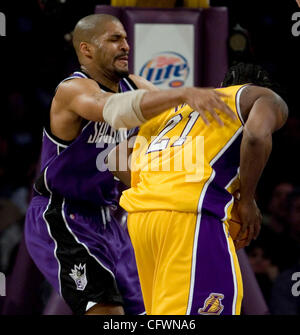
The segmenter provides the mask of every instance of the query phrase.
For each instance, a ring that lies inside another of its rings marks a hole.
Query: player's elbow
[[[262,96],[262,100],[263,99],[265,104],[268,109],[272,110],[273,113],[275,118],[274,123],[273,132],[281,128],[286,122],[289,114],[287,103],[282,99],[283,98],[273,91],[270,90],[269,94],[265,95],[267,96]]]
[[[244,127],[243,132],[243,138],[246,139],[250,146],[251,145],[262,145],[266,142],[268,142],[273,139],[272,138],[273,131],[275,122],[274,118],[273,120],[267,120],[269,121],[264,120],[264,122],[247,122]]]
[[[284,100],[280,97],[279,96],[280,100],[280,106],[279,110],[280,116],[280,120],[278,128],[281,128],[286,122],[288,118],[289,112],[288,106]]]
[[[267,144],[273,143],[272,142],[272,132],[273,131],[264,129],[260,131],[252,131],[248,129],[245,127],[243,131],[243,137],[244,141],[247,141],[248,145],[251,146],[264,146]]]

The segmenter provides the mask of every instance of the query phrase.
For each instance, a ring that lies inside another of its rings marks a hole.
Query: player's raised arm
[[[231,109],[223,102],[221,98],[222,94],[212,89],[198,88],[191,87],[165,90],[152,91],[141,89],[124,93],[110,93],[102,92],[95,82],[89,79],[78,79],[68,82],[62,83],[58,89],[54,99],[52,109],[60,111],[60,117],[72,117],[72,113],[88,120],[97,121],[105,121],[115,128],[132,128],[140,125],[155,116],[168,109],[183,103],[187,103],[200,113],[206,123],[208,123],[205,113],[207,111],[214,116],[216,108],[231,116],[234,120],[235,115]]]
[[[241,95],[240,104],[243,118],[246,122],[244,128],[241,146],[240,167],[240,175],[241,183],[240,198],[238,210],[243,223],[240,236],[249,228],[248,242],[257,237],[260,230],[261,218],[261,214],[254,200],[256,188],[261,175],[270,155],[272,148],[272,134],[281,127],[283,126],[287,119],[288,113],[288,109],[286,104],[281,97],[272,91],[266,88],[254,86],[246,86]]]
[[[143,116],[147,120],[174,106],[184,103],[186,103],[200,114],[206,124],[209,124],[208,120],[205,114],[207,112],[211,114],[221,125],[220,120],[216,113],[215,109],[219,109],[224,113],[230,116],[233,120],[237,117],[229,107],[221,98],[224,94],[209,88],[184,87],[184,88],[156,91],[158,92],[150,92],[144,96],[141,102],[141,108]]]

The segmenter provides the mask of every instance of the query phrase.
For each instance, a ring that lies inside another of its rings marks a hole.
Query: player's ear
[[[86,42],[81,42],[79,46],[79,49],[81,53],[82,54],[87,57],[90,58],[92,57],[92,45]]]

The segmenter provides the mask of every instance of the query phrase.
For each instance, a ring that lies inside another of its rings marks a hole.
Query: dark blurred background
[[[109,5],[111,1],[31,0],[27,1],[1,0],[0,9],[6,16],[6,37],[0,37],[1,87],[0,118],[0,272],[10,273],[22,234],[24,217],[30,196],[32,183],[37,171],[41,142],[43,119],[48,112],[56,85],[76,67],[77,63],[71,43],[71,33],[74,26],[79,19],[94,12],[95,6],[99,4]],[[229,8],[230,27],[228,45],[229,66],[240,61],[256,63],[263,66],[282,87],[284,97],[289,107],[290,115],[287,124],[274,135],[273,152],[261,179],[257,194],[257,201],[264,214],[264,222],[261,237],[247,249],[248,255],[269,306],[275,303],[273,288],[278,286],[278,280],[283,273],[299,263],[300,227],[300,196],[297,192],[300,184],[298,176],[299,170],[298,150],[300,143],[300,60],[300,38],[292,35],[292,14],[300,10],[294,0],[279,1],[257,0],[231,1],[211,0],[211,6],[225,6]],[[231,38],[236,34],[244,38],[244,47],[231,44]],[[176,7],[183,6],[183,1],[176,1]],[[276,307],[272,308],[276,314]]]

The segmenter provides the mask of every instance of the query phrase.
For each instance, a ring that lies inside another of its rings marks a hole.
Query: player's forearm
[[[146,92],[143,97],[141,101],[140,106],[144,118],[148,120],[158,115],[162,112],[185,102],[185,92],[186,88],[175,89]]]
[[[279,97],[272,92],[270,93],[264,94],[255,101],[251,109],[243,131],[243,137],[241,145],[240,170],[241,184],[241,199],[248,200],[253,200],[258,182],[265,166],[269,158],[272,148],[272,134],[283,125],[286,120],[288,111],[285,102]]]
[[[270,155],[272,148],[272,135],[271,133],[264,136],[254,136],[248,133],[245,128],[241,145],[240,168],[241,192],[240,191],[241,200],[246,201],[250,201],[254,200],[256,188],[262,173]]]

